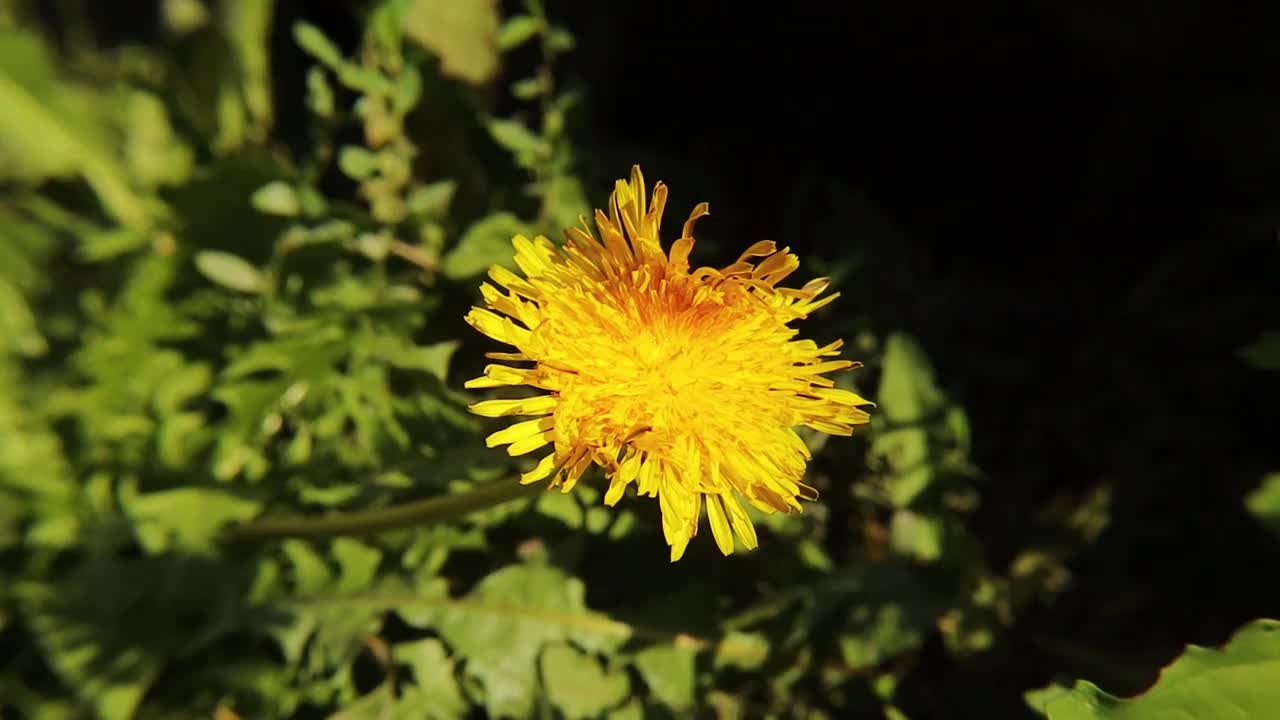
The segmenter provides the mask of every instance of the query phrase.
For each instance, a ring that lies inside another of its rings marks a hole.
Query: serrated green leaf
[[[307,595],[318,593],[333,582],[333,574],[328,565],[310,544],[300,540],[287,540],[282,545],[282,549],[289,561],[295,586],[300,594]]]
[[[691,649],[676,646],[672,644],[659,644],[641,650],[634,656],[634,664],[653,696],[679,714],[693,707],[695,697],[695,667],[696,653]]]
[[[408,664],[412,671],[414,680],[413,686],[405,688],[403,704],[407,706],[419,706],[425,720],[457,720],[466,716],[471,707],[462,694],[455,677],[454,661],[449,657],[443,644],[435,637],[396,645],[393,653],[397,661]]]
[[[514,254],[511,242],[515,235],[528,233],[528,226],[511,213],[501,212],[486,217],[478,221],[469,228],[455,247],[444,256],[442,263],[442,271],[448,278],[461,279],[477,276],[495,264],[514,268]]]
[[[1183,654],[1163,670],[1154,686],[1137,697],[1122,699],[1108,694],[1088,681],[1078,681],[1074,688],[1057,693],[1042,693],[1034,698],[1050,720],[1164,720],[1171,718],[1269,718],[1280,704],[1280,621],[1261,618],[1243,627],[1222,648],[1187,647]]]
[[[530,717],[533,707],[539,654],[546,645],[570,640],[587,649],[612,649],[631,635],[628,627],[586,610],[584,584],[549,566],[537,564],[508,566],[484,578],[466,598],[418,607],[400,607],[400,615],[410,624],[435,628],[466,662],[466,670],[483,685],[485,707],[491,716]]]
[[[540,662],[543,681],[549,700],[560,709],[569,720],[598,717],[603,712],[622,703],[630,693],[630,683],[627,674],[620,670],[606,671],[595,658],[567,644],[556,644],[548,647],[543,651]]]
[[[238,496],[227,491],[211,488],[189,487],[138,495],[127,502],[126,509],[133,521],[140,542],[149,553],[168,551],[206,552],[214,547],[220,530],[228,524],[247,520],[257,513],[260,506],[258,502]]]
[[[368,588],[376,575],[382,554],[380,550],[352,538],[338,538],[333,541],[332,553],[339,566],[339,579],[335,589],[339,593],[354,593]]]
[[[336,713],[330,716],[329,720],[386,720],[390,718],[403,717],[400,713],[401,708],[393,687],[389,684],[385,684],[359,698]]]
[[[265,279],[260,271],[242,258],[228,253],[217,251],[200,251],[195,257],[195,263],[198,270],[211,281],[228,288],[248,293],[261,293],[265,287]]]

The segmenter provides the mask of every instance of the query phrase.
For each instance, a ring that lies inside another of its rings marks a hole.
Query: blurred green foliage
[[[157,37],[107,43],[93,33],[95,4],[65,1],[51,12],[33,0],[0,4],[0,495],[0,646],[0,718],[369,717],[907,717],[901,702],[920,692],[908,681],[930,651],[977,659],[1033,604],[1050,600],[1072,580],[1065,562],[1107,526],[1106,488],[1056,510],[1060,541],[1016,550],[1007,566],[994,567],[971,526],[985,486],[969,457],[969,417],[948,396],[924,349],[906,333],[862,334],[854,345],[869,369],[855,377],[878,405],[870,434],[850,440],[814,437],[814,478],[826,501],[801,515],[757,517],[765,537],[758,552],[724,559],[705,547],[668,566],[655,507],[638,501],[604,509],[597,489],[540,494],[445,522],[373,536],[225,545],[222,529],[260,516],[363,510],[470,489],[527,469],[482,443],[489,425],[466,413],[460,378],[474,374],[486,345],[460,322],[487,265],[508,262],[513,233],[558,233],[590,208],[566,125],[576,97],[556,87],[555,59],[575,46],[570,30],[551,23],[537,0],[507,18],[486,0],[377,0],[362,8],[355,46],[344,47],[309,21],[282,15],[270,0],[156,2]],[[1277,638],[1272,624],[1256,624],[1221,654],[1184,660],[1145,701],[1117,704],[1091,685],[1049,691],[1074,700],[1030,703],[1055,717],[1165,717],[1223,689],[1209,675],[1220,665],[1273,702]],[[289,54],[305,59],[301,143],[278,141],[282,103],[273,71]],[[530,78],[502,78],[506,52],[533,50],[541,59]],[[1248,507],[1274,527],[1280,494],[1273,476]],[[1266,336],[1246,356],[1274,368],[1275,337]],[[499,95],[520,102],[520,114],[496,116]]]

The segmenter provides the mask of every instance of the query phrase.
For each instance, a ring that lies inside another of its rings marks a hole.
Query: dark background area
[[[1034,508],[1106,481],[1114,488],[1111,523],[1093,547],[1070,563],[1075,582],[1053,607],[1037,608],[993,656],[972,666],[924,665],[934,689],[965,707],[968,676],[1001,677],[1011,695],[1044,683],[1053,670],[1089,674],[1117,693],[1140,691],[1184,643],[1218,644],[1250,617],[1274,616],[1280,606],[1280,549],[1243,510],[1240,497],[1280,464],[1273,413],[1278,377],[1243,365],[1235,350],[1280,323],[1280,161],[1280,64],[1261,3],[1119,3],[1093,9],[1069,3],[642,3],[552,6],[580,43],[563,68],[567,81],[588,91],[578,118],[588,187],[605,187],[634,161],[673,187],[668,222],[705,198],[713,208],[700,233],[731,248],[766,237],[797,249],[807,272],[842,257],[858,259],[839,282],[844,299],[825,321],[844,328],[907,329],[923,340],[944,381],[973,417],[976,462],[987,475],[977,526],[999,567],[1016,548],[1045,538]]]

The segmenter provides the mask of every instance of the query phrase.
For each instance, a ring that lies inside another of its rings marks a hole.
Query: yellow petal
[[[520,484],[530,484],[546,478],[556,469],[555,453],[543,457],[535,468],[521,475]]]
[[[728,514],[729,520],[735,533],[747,549],[755,549],[758,545],[758,538],[753,524],[746,512],[737,499],[726,493],[720,497]]]
[[[721,501],[721,496],[709,494],[705,496],[708,516],[715,541],[722,553],[727,556],[733,554],[734,548],[733,535]]]
[[[486,417],[497,417],[511,415],[542,415],[553,412],[559,400],[554,396],[548,395],[528,398],[504,399],[497,399],[482,401],[469,406],[469,410],[475,414]]]
[[[493,433],[486,438],[486,445],[491,448],[500,445],[513,443],[544,432],[554,427],[554,417],[547,416],[531,420],[518,422],[502,430]]]
[[[471,325],[482,333],[494,339],[507,344],[518,346],[528,342],[532,334],[528,329],[517,326],[510,318],[501,316],[491,311],[478,308],[473,309],[463,318]]]
[[[555,435],[554,431],[547,431],[538,434],[523,438],[513,443],[509,446],[507,451],[510,456],[519,456],[540,448],[554,441]]]
[[[528,369],[512,368],[508,366],[495,364],[489,364],[485,368],[483,377],[472,379],[463,384],[465,388],[471,389],[530,384],[531,377],[534,371]]]
[[[637,477],[642,460],[642,452],[632,450],[624,459],[611,480],[610,485],[604,497],[605,505],[614,506],[623,495],[627,486]]]

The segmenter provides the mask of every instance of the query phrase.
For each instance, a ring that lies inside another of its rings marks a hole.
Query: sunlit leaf
[[[532,710],[537,679],[538,656],[545,646],[569,640],[587,649],[614,648],[631,634],[628,627],[586,610],[583,582],[542,564],[508,566],[484,578],[467,597],[439,604],[400,608],[399,612],[409,624],[434,628],[466,662],[466,671],[483,685],[485,707],[492,716],[528,717]]]
[[[403,18],[405,35],[440,58],[442,70],[447,74],[477,85],[487,82],[497,73],[499,66],[497,39],[499,24],[496,3],[492,0],[409,0],[409,7]]]
[[[259,503],[222,490],[211,488],[188,487],[149,493],[134,497],[128,504],[128,510],[133,520],[140,541],[149,552],[156,553],[166,550],[205,551],[214,545],[220,530],[231,523],[247,520],[258,512]]]
[[[103,121],[103,100],[94,96],[89,89],[71,84],[62,79],[50,54],[34,35],[0,29],[0,108],[0,166],[5,173],[35,179],[54,176],[79,175],[94,189],[105,208],[124,225],[147,226],[149,212],[142,199],[130,185],[123,169],[111,150],[110,128]]]
[[[393,651],[397,660],[408,664],[413,674],[414,684],[404,690],[404,706],[418,705],[426,720],[456,720],[466,716],[470,705],[463,696],[454,675],[455,663],[449,657],[443,644],[435,637],[396,645]]]
[[[1280,620],[1257,620],[1242,628],[1222,648],[1187,647],[1183,654],[1161,672],[1160,677],[1150,689],[1135,697],[1124,699],[1110,695],[1091,683],[1079,680],[1071,690],[1041,692],[1032,698],[1050,720],[1163,720],[1167,718],[1267,718],[1280,703]]]
[[[1259,487],[1246,496],[1245,504],[1248,511],[1273,533],[1280,537],[1280,473],[1273,473],[1266,476]]]
[[[484,272],[492,265],[496,264],[514,268],[514,253],[511,242],[514,235],[528,233],[528,226],[511,213],[502,212],[489,216],[478,221],[469,228],[454,248],[443,257],[442,270],[448,277],[459,279],[473,277]]]
[[[503,50],[510,50],[521,45],[536,36],[541,29],[542,25],[537,19],[531,16],[522,14],[510,16],[502,25],[497,36],[497,46]]]
[[[634,663],[650,692],[661,702],[679,714],[691,708],[694,702],[696,654],[693,650],[671,644],[658,644],[646,648],[636,653]]]
[[[195,262],[197,269],[210,280],[225,287],[247,293],[258,293],[264,291],[264,277],[260,271],[242,258],[228,253],[216,251],[202,251],[196,255]]]
[[[255,191],[251,198],[252,205],[260,211],[268,214],[289,217],[298,215],[302,208],[301,201],[295,188],[286,182],[277,180],[267,184]]]
[[[542,652],[540,663],[542,675],[548,697],[570,720],[597,717],[604,711],[621,703],[629,695],[630,683],[627,674],[619,668],[609,671],[601,667],[599,661],[569,645],[556,644],[548,647]]]

